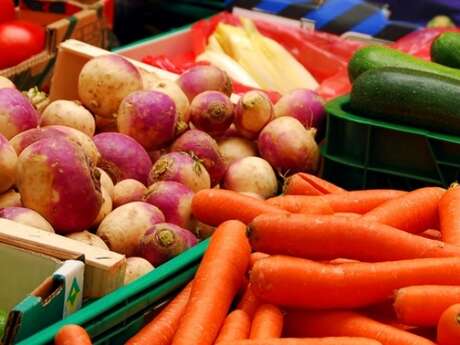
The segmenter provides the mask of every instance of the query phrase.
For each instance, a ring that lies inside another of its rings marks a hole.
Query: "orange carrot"
[[[337,186],[314,175],[309,174],[305,173],[296,173],[288,178],[284,186],[284,194],[297,195],[323,195],[333,193],[338,193],[345,192],[345,190]]]
[[[347,219],[352,220],[357,219],[361,217],[361,215],[357,213],[347,212],[337,212],[332,215],[339,217],[343,217]]]
[[[453,187],[449,188],[447,192],[444,194],[439,203],[439,207],[440,229],[442,236],[443,242],[459,245],[460,243],[460,216],[459,218],[460,210],[460,188],[457,183]]]
[[[415,190],[395,199],[388,201],[365,214],[362,219],[377,222],[388,225],[410,232],[415,233],[422,232],[427,229],[432,228],[438,228],[439,219],[438,214],[438,205],[441,198],[445,192],[445,189],[437,187],[428,187]]]
[[[195,217],[203,223],[216,226],[227,220],[236,219],[241,221],[247,224],[258,215],[266,213],[286,213],[286,211],[270,205],[263,200],[260,200],[231,191],[220,189],[208,189],[202,190],[195,194],[192,203],[192,211]]]
[[[62,327],[58,332],[55,337],[54,342],[55,345],[91,345],[92,343],[90,338],[88,334],[84,328],[78,325],[70,324]]]
[[[271,198],[265,201],[267,204],[283,209],[289,212],[295,213],[314,214],[333,214],[334,212],[330,205],[328,201],[327,201],[321,197],[314,197],[291,195],[287,195],[285,196],[280,196]]]
[[[248,315],[244,311],[240,310],[234,310],[227,316],[222,327],[215,343],[215,344],[219,344],[221,342],[248,339],[251,325],[251,321]]]
[[[375,339],[385,345],[434,345],[433,342],[427,339],[371,319],[367,317],[354,312],[340,311],[318,311],[314,312],[302,311],[293,311],[286,314],[285,326],[285,332],[287,336],[298,337],[319,337],[340,336],[363,337]]]
[[[279,308],[273,305],[269,304],[263,304],[258,307],[253,319],[250,332],[249,339],[261,339],[280,338],[282,333],[283,327],[283,315]]]
[[[418,234],[419,235],[426,238],[434,240],[438,240],[441,241],[442,239],[441,232],[438,230],[432,229],[428,229]]]
[[[456,345],[460,344],[460,304],[454,304],[446,309],[442,314],[437,327],[437,341],[438,345]]]
[[[257,217],[249,225],[248,232],[251,243],[253,249],[272,255],[280,254],[319,260],[330,260],[339,257],[364,261],[375,261],[396,260],[429,257],[460,256],[460,247],[428,239],[382,224],[364,221],[360,219],[351,221],[345,218],[332,216],[293,214],[284,215],[280,214],[266,214]]]
[[[237,306],[237,310],[238,309],[245,311],[248,316],[252,319],[260,303],[258,299],[254,294],[253,289],[252,291],[251,287],[249,283],[242,297]]]
[[[218,227],[211,238],[209,246],[202,260],[195,277],[187,306],[171,345],[188,345],[192,344],[209,345],[213,344],[228,312],[232,301],[239,289],[249,264],[249,259],[251,250],[246,235],[246,226],[238,221],[232,220],[223,223]]]
[[[447,286],[423,285],[421,286],[411,286],[400,289],[396,292],[394,304],[394,308],[400,321],[405,324],[419,326],[436,326],[444,310],[453,304],[460,303],[460,286]]]
[[[265,253],[259,252],[252,252],[250,258],[250,269],[252,268],[255,262],[261,259],[263,259],[269,257],[269,255]]]
[[[169,345],[174,336],[189,299],[192,286],[192,282],[190,282],[157,316],[140,330],[136,335],[129,339],[126,345],[145,345],[150,344],[154,341],[156,345]]]
[[[374,263],[351,263],[339,265],[327,265],[304,259],[284,256],[272,256],[256,262],[251,272],[250,280],[252,289],[257,297],[266,302],[281,306],[316,309],[333,308],[350,308],[363,307],[382,302],[392,296],[394,290],[411,285],[460,285],[460,258],[431,258],[393,261]]]
[[[381,343],[375,340],[367,338],[349,337],[325,337],[323,338],[289,338],[267,339],[254,339],[237,341],[233,341],[221,343],[218,345],[382,345]]]

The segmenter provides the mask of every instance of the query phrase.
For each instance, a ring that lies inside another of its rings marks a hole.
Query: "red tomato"
[[[13,66],[42,51],[45,46],[45,31],[42,26],[29,22],[18,20],[1,23],[0,26],[0,69],[2,69]]]
[[[7,21],[10,21],[15,19],[15,12],[13,0],[0,0],[0,23]]]

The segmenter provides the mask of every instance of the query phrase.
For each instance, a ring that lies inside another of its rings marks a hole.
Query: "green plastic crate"
[[[434,185],[447,186],[458,179],[460,174],[460,137],[436,133],[421,129],[367,118],[352,114],[349,109],[349,96],[342,96],[326,104],[326,110],[328,114],[326,141],[322,148],[322,154],[325,159],[323,176],[345,187],[356,189],[374,187],[397,187],[408,189],[426,185]]]
[[[80,310],[59,322],[22,341],[17,345],[52,345],[54,337],[61,327],[67,324],[77,324],[83,326],[89,333],[94,345],[122,345],[146,323],[151,319],[157,309],[189,281],[193,278],[203,255],[208,245],[209,240],[206,240],[175,258],[160,266],[150,273],[127,285],[85,306]]]

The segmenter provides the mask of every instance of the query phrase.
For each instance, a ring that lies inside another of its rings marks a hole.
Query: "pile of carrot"
[[[194,279],[149,323],[125,344],[130,345],[187,345],[191,344],[210,345],[460,345],[460,187],[454,186],[448,189],[427,187],[408,192],[392,190],[347,191],[317,177],[299,172],[287,180],[283,195],[267,200],[261,200],[226,190],[212,189],[197,192],[192,203],[192,210],[198,221],[217,227]]]

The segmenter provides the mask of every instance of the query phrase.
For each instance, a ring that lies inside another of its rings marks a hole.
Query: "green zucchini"
[[[454,78],[460,80],[460,70],[448,67],[432,62],[424,60],[385,46],[372,45],[360,49],[355,53],[349,63],[348,68],[350,78],[353,81],[362,73],[370,69],[385,67],[400,67],[429,72],[439,75]]]
[[[436,38],[433,43],[431,47],[431,56],[432,60],[440,64],[451,67],[456,68],[460,68],[460,33],[450,32],[445,32]]]
[[[460,135],[460,81],[426,72],[396,67],[386,67],[367,71],[359,76],[353,84],[350,99],[350,108],[356,113],[365,117],[376,118],[391,122],[405,124],[420,128],[441,132]]]

